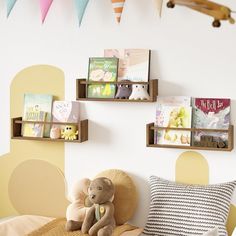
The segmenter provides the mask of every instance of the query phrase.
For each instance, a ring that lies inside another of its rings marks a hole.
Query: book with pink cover
[[[53,122],[63,122],[74,123],[78,123],[80,118],[79,113],[79,102],[75,101],[54,101],[53,104],[52,114],[53,116]]]
[[[194,98],[192,102],[193,110],[193,127],[196,128],[219,129],[228,129],[230,124],[230,103],[231,103],[230,99],[224,98]],[[227,141],[228,140],[228,136],[227,132],[211,132],[197,131],[199,132],[194,132],[193,139],[193,141],[200,141],[202,135],[207,135],[222,139],[223,141]]]
[[[150,58],[150,50],[148,49],[105,49],[104,52],[104,56],[107,57],[115,57],[119,59],[118,72],[118,81],[127,80],[129,80],[135,82],[148,82],[149,78]]]

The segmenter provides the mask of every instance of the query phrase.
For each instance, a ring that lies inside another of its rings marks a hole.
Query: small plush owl
[[[130,84],[119,84],[118,86],[118,90],[116,94],[115,98],[120,99],[128,99],[132,92],[132,89]]]
[[[146,100],[150,99],[150,97],[147,91],[148,85],[142,84],[133,84],[132,87],[132,92],[129,98],[131,100]]]

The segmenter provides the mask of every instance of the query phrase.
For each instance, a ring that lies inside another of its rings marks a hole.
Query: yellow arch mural
[[[15,168],[21,163],[27,160],[33,159],[44,160],[52,164],[60,169],[64,172],[64,143],[41,142],[12,140],[10,142],[10,152],[7,154],[0,157],[0,217],[18,214],[17,210],[11,204],[8,192],[8,186],[10,178]],[[23,95],[28,92],[44,94],[54,94],[56,99],[64,100],[64,72],[54,66],[44,65],[35,65],[27,68],[18,73],[12,81],[10,89],[10,118],[22,116],[23,110]]]

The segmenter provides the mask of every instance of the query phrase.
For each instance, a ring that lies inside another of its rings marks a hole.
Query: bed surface
[[[0,235],[3,236],[21,236],[26,235],[39,228],[53,220],[54,218],[40,216],[30,215],[23,215],[21,216],[16,216],[8,217],[0,219]]]

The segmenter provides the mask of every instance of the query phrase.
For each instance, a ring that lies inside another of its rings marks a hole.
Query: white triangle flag
[[[158,11],[159,16],[161,17],[162,11],[163,0],[154,0],[154,1],[156,5],[156,7]]]

